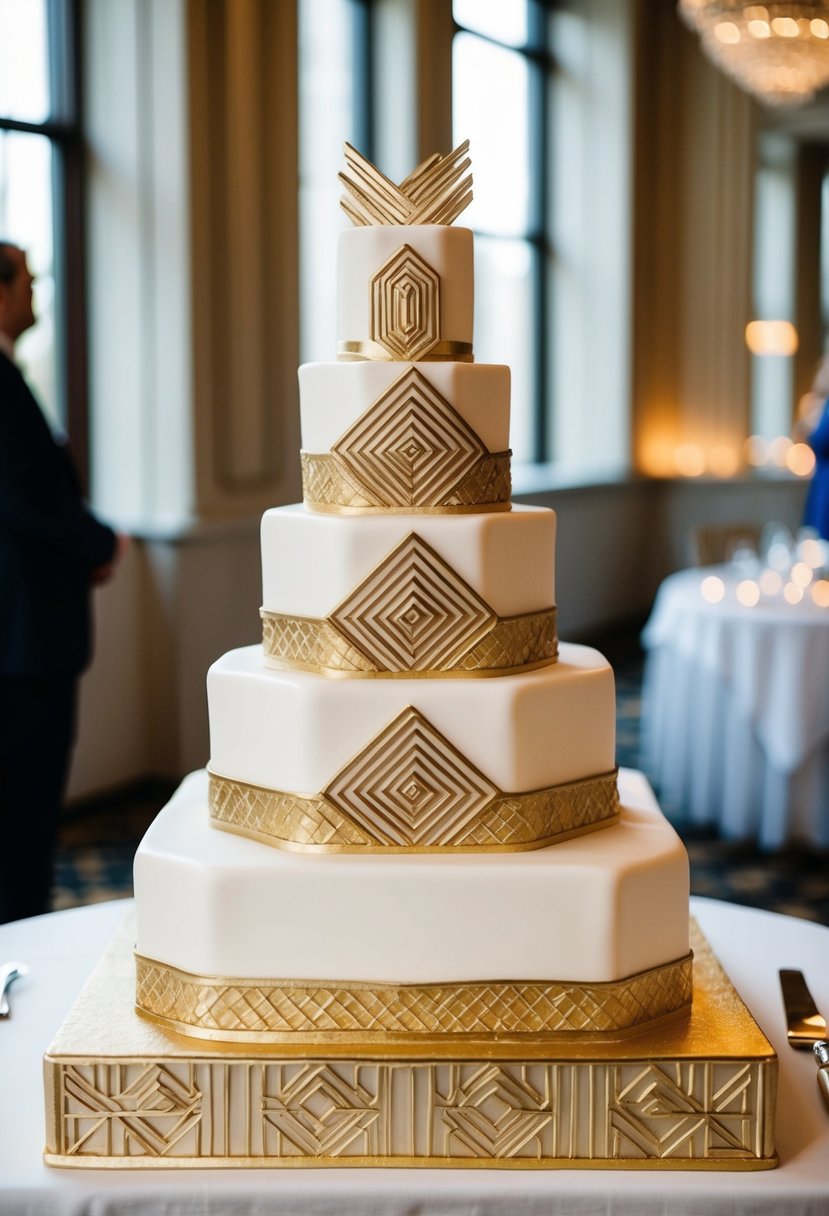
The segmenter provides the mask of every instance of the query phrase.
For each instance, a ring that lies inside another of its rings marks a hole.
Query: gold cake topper
[[[471,164],[468,155],[469,143],[468,139],[444,157],[435,153],[422,162],[398,185],[385,176],[366,158],[349,144],[344,144],[348,172],[340,172],[338,177],[348,192],[341,200],[342,208],[356,226],[437,224],[450,225],[472,201],[471,175],[467,174]]]

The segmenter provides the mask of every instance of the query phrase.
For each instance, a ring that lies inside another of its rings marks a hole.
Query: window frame
[[[61,386],[64,423],[84,493],[88,484],[88,407],[87,388],[85,244],[83,169],[85,153],[82,124],[82,75],[80,55],[82,45],[81,6],[78,0],[46,0],[47,55],[51,103],[49,116],[42,122],[23,121],[0,114],[0,131],[38,135],[49,139],[52,151],[53,222],[56,293],[55,344],[56,382]]]
[[[528,136],[530,191],[529,222],[524,232],[510,238],[524,242],[529,247],[532,267],[531,302],[534,398],[531,402],[533,449],[529,454],[528,463],[537,464],[553,461],[552,442],[552,384],[549,336],[552,330],[552,292],[548,265],[553,254],[550,208],[552,185],[552,159],[548,154],[551,78],[558,65],[550,45],[549,18],[555,6],[554,0],[527,0],[527,42],[517,47],[462,24],[452,15],[452,42],[461,33],[477,38],[501,49],[521,56],[526,62],[529,85],[528,106]],[[476,235],[497,239],[502,235],[475,228]]]

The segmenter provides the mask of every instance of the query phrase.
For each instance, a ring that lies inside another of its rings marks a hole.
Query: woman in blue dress
[[[809,488],[804,510],[803,525],[815,528],[823,539],[829,540],[829,355],[825,355],[819,367],[812,387],[809,412],[812,424],[806,436],[806,441],[815,453],[815,469]]]

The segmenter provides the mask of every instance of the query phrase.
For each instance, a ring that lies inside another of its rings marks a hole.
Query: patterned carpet
[[[829,924],[829,853],[793,847],[773,854],[760,853],[749,844],[719,841],[716,832],[683,825],[679,808],[664,807],[685,841],[690,856],[693,893],[785,913]],[[64,908],[132,895],[132,857],[145,830],[174,788],[165,782],[146,782],[119,794],[88,801],[68,809],[62,831],[54,896],[54,908]],[[617,682],[617,755],[620,766],[639,767],[639,728],[643,661],[636,628],[598,639],[597,644],[614,665]]]

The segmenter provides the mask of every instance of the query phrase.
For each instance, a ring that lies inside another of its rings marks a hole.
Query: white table
[[[736,580],[728,570],[707,568],[679,572],[663,582],[642,637],[646,652],[642,716],[643,762],[664,800],[680,807],[693,823],[716,824],[727,838],[756,837],[761,847],[774,849],[791,839],[829,848],[829,609],[816,606],[808,595],[799,605],[787,604],[780,596],[745,608],[735,598]],[[722,577],[727,591],[719,603],[706,602],[700,590],[703,578]]]
[[[13,1017],[0,1028],[0,1216],[73,1216],[79,1212],[189,1214],[257,1214],[393,1216],[416,1211],[424,1216],[491,1216],[620,1213],[642,1216],[701,1213],[707,1216],[796,1216],[825,1216],[829,1209],[829,1114],[820,1101],[811,1054],[793,1052],[787,1045],[776,972],[781,965],[803,969],[822,1008],[829,1010],[829,927],[707,900],[693,900],[693,910],[733,981],[780,1055],[777,1146],[782,1166],[772,1172],[735,1173],[411,1170],[96,1171],[47,1169],[40,1160],[43,1132],[41,1056],[107,941],[120,923],[129,903],[119,902],[68,911],[0,927],[0,959],[20,958],[30,963],[30,976],[12,988]]]

